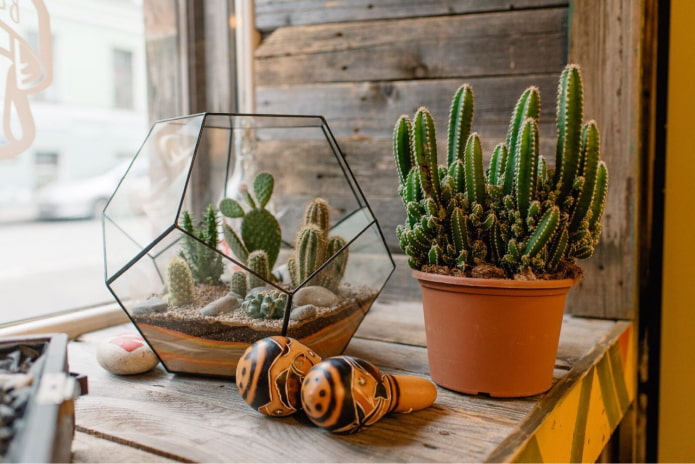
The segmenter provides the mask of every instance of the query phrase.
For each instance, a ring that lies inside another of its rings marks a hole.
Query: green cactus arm
[[[222,228],[224,237],[233,254],[242,264],[246,264],[247,262],[249,251],[233,229],[227,224],[223,224]]]
[[[581,175],[584,180],[580,193],[573,210],[569,228],[571,233],[577,231],[590,210],[595,187],[598,170],[600,151],[600,139],[598,129],[595,122],[591,121],[583,126],[581,145],[582,158],[584,159]]]
[[[492,185],[499,185],[503,178],[502,173],[508,157],[508,151],[506,145],[501,143],[496,145],[493,151],[488,169],[488,182]]]
[[[449,166],[449,176],[453,181],[453,194],[465,192],[465,168],[462,160],[457,159]]]
[[[500,263],[505,253],[506,243],[502,232],[502,228],[498,220],[496,220],[492,228],[491,233],[491,237],[490,241],[491,245],[492,256],[494,260],[495,264]]]
[[[393,139],[393,152],[400,183],[405,185],[407,177],[413,166],[413,155],[411,151],[412,123],[407,115],[402,115],[397,122],[394,128]]]
[[[259,204],[259,208],[265,208],[271,197],[274,187],[274,178],[270,173],[266,172],[260,172],[254,180],[254,193]]]
[[[472,88],[467,84],[463,84],[456,92],[451,105],[449,114],[448,137],[448,151],[447,166],[451,166],[456,159],[463,159],[464,150],[471,131],[472,121],[474,109],[474,98]]]
[[[512,116],[507,134],[506,142],[509,152],[504,168],[504,175],[503,190],[505,194],[511,194],[513,190],[514,180],[514,175],[516,164],[516,154],[515,147],[517,147],[519,135],[526,119],[531,118],[538,121],[540,114],[540,94],[538,88],[534,87],[530,87],[523,92],[516,105]]]
[[[428,253],[428,265],[439,265],[443,263],[443,251],[437,242],[433,242]]]
[[[593,195],[590,209],[591,213],[589,220],[589,229],[594,236],[594,242],[598,242],[598,235],[600,231],[600,222],[604,211],[607,193],[608,183],[608,170],[606,164],[602,161],[600,161],[598,167]]]
[[[418,169],[413,169],[408,173],[402,194],[403,200],[406,205],[409,202],[421,200],[423,198],[422,194],[422,190],[419,173]]]
[[[347,241],[343,238],[339,236],[331,236],[328,240],[326,250],[326,260],[328,264],[320,273],[320,285],[333,291],[337,291],[346,270],[349,254],[349,248],[345,248]]]
[[[225,216],[229,218],[239,218],[244,216],[244,211],[241,205],[236,201],[230,198],[225,198],[220,202],[219,207],[220,212]]]
[[[549,257],[546,263],[547,270],[552,272],[556,269],[564,255],[569,242],[569,234],[567,228],[562,228],[560,234],[553,241],[549,249]]]
[[[246,213],[245,217],[241,225],[241,237],[248,251],[263,250],[267,252],[270,263],[270,267],[273,268],[276,262],[282,242],[281,229],[277,220],[268,210],[262,209],[253,209]]]
[[[328,202],[321,198],[315,198],[306,206],[304,217],[304,225],[313,224],[320,228],[327,235],[329,229],[330,219],[330,210]]]
[[[514,193],[516,198],[516,202],[522,218],[527,218],[529,206],[535,197],[536,188],[537,184],[536,173],[538,158],[538,129],[536,121],[529,117],[524,123],[519,134],[517,147],[515,150],[515,160],[516,164],[515,171]]]
[[[416,114],[413,123],[413,129],[412,150],[414,158],[420,173],[420,181],[422,190],[426,197],[429,196],[439,203],[440,195],[440,182],[437,158],[436,138],[434,121],[429,111],[425,108],[420,108]]]
[[[554,206],[545,213],[539,222],[537,227],[529,238],[525,248],[524,255],[530,258],[534,258],[549,242],[559,225],[560,219],[560,209],[556,206]]]
[[[557,142],[556,159],[555,182],[560,193],[559,199],[565,198],[571,191],[579,163],[581,130],[583,115],[583,86],[579,67],[575,65],[568,65],[562,72],[558,88],[557,116],[556,120],[557,126]]]
[[[468,219],[462,208],[455,207],[451,215],[451,239],[457,253],[459,253],[464,250],[469,250],[471,247],[471,239],[468,230]]]
[[[464,159],[464,167],[466,186],[466,190],[467,198],[471,203],[476,202],[481,205],[485,204],[486,197],[485,184],[485,175],[483,167],[482,154],[482,150],[480,138],[477,133],[473,133],[468,139],[465,150]]]

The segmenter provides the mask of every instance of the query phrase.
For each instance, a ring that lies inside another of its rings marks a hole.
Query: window
[[[101,222],[96,218],[148,131],[142,2],[103,0],[43,0],[49,14],[51,37],[60,39],[53,41],[53,81],[45,90],[28,95],[32,118],[23,129],[35,128],[35,137],[31,145],[15,157],[0,161],[0,296],[0,323],[113,302],[104,282]],[[19,2],[19,14],[12,17],[0,13],[0,24],[28,51],[24,56],[31,61],[40,35],[32,5],[39,2]],[[11,54],[3,52],[10,41],[0,41],[0,87],[8,84]],[[0,145],[7,142],[0,133]]]
[[[113,49],[113,55],[114,77],[114,103],[116,108],[132,109],[134,104],[133,85],[133,53],[127,50]]]

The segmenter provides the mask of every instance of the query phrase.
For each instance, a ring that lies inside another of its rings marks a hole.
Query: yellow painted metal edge
[[[595,462],[634,399],[636,392],[636,342],[633,323],[628,321],[619,321],[607,336],[574,365],[570,371],[542,398],[534,409],[512,434],[499,445],[488,458],[487,462]]]

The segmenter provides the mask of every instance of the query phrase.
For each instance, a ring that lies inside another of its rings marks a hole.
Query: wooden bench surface
[[[233,382],[220,379],[168,374],[161,366],[146,374],[135,376],[115,376],[102,369],[96,361],[96,345],[107,335],[135,329],[128,324],[86,334],[69,344],[70,370],[89,375],[89,393],[76,402],[77,433],[73,445],[74,462],[214,461],[219,462],[350,462],[439,461],[444,462],[481,461],[595,459],[634,397],[634,387],[629,379],[634,368],[631,322],[565,317],[552,389],[545,394],[523,399],[494,399],[483,396],[469,396],[438,388],[438,399],[431,408],[409,414],[388,415],[372,427],[352,435],[335,435],[311,425],[301,414],[286,418],[267,418],[252,410],[241,398]],[[421,304],[417,303],[381,303],[373,306],[345,353],[370,360],[387,372],[427,376],[428,372]]]

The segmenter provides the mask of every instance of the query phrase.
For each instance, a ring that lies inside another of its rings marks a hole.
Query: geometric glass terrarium
[[[103,212],[105,277],[108,288],[169,372],[200,374],[232,377],[242,352],[255,341],[270,335],[285,335],[298,339],[324,357],[341,354],[395,267],[376,220],[322,116],[295,116],[206,113],[156,122]]]

